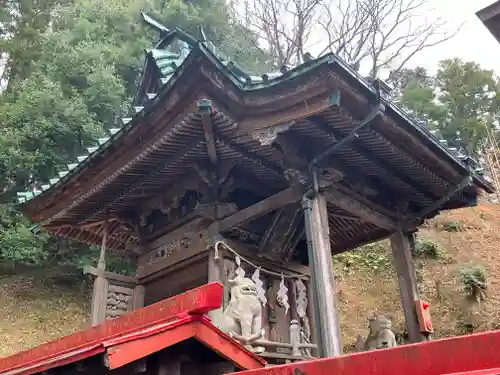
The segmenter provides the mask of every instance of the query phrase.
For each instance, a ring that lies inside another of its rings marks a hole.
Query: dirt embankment
[[[434,337],[444,337],[500,328],[500,206],[493,204],[481,204],[480,206],[445,213],[423,225],[418,235],[419,240],[435,246],[441,254],[437,260],[427,256],[416,261],[420,265],[421,288],[424,296],[430,303],[435,333]],[[352,349],[358,333],[364,338],[367,334],[366,319],[373,312],[385,313],[393,318],[393,326],[396,333],[404,333],[404,324],[396,275],[392,264],[388,240],[363,247],[356,252],[341,255],[334,258],[335,267],[340,279],[340,305],[343,337],[345,349]],[[460,269],[472,265],[485,267],[487,278],[487,299],[479,305],[467,298],[459,278]]]

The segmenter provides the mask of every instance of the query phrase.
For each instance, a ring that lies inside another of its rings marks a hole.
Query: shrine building
[[[312,59],[311,55],[299,66],[255,76],[246,73],[234,60],[221,54],[208,40],[194,38],[178,29],[170,30],[143,14],[144,20],[161,31],[161,40],[146,53],[142,74],[133,107],[106,136],[95,141],[75,162],[62,167],[57,177],[37,184],[29,191],[17,193],[22,211],[45,231],[62,237],[101,247],[99,263],[84,268],[94,279],[91,321],[94,326],[214,281],[224,284],[223,308],[208,312],[215,323],[232,300],[247,293],[257,297],[262,306],[261,313],[254,313],[249,323],[240,317],[242,342],[251,334],[261,357],[272,363],[340,355],[342,351],[332,255],[356,249],[361,245],[390,237],[399,283],[409,342],[423,341],[432,330],[422,325],[422,302],[419,296],[411,254],[415,233],[423,222],[441,211],[476,205],[479,194],[494,192],[476,158],[443,140],[437,131],[430,130],[425,122],[414,119],[393,101],[389,87],[381,81],[365,79],[333,53]],[[122,276],[105,269],[107,252],[138,260],[135,276]]]

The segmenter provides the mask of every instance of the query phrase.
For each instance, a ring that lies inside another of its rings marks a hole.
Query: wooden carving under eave
[[[281,155],[281,160],[283,168],[285,171],[285,176],[291,184],[300,184],[304,185],[310,182],[309,164],[313,157],[304,147],[296,142],[295,137],[288,133],[283,133],[278,136],[275,142],[275,148]],[[321,187],[325,187],[342,180],[344,176],[343,172],[333,166],[326,168],[321,168],[319,175],[319,182]]]
[[[199,197],[196,191],[188,190],[181,196],[176,196],[174,198],[169,206],[159,207],[152,210],[141,215],[138,225],[138,230],[141,237],[148,237],[159,230],[179,220],[183,217],[194,211],[199,203]]]
[[[162,194],[148,201],[139,207],[139,217],[135,224],[139,233],[142,237],[149,237],[160,229],[173,224],[189,214],[193,214],[197,210],[203,211],[206,215],[215,202],[226,199],[229,193],[235,188],[234,179],[231,174],[238,161],[229,161],[221,161],[217,167],[204,165],[200,163],[194,164],[192,172],[180,182],[168,187],[167,194]],[[215,219],[219,219],[233,213],[230,202],[223,207],[218,207],[218,213],[211,215]]]
[[[238,162],[237,160],[232,159],[230,160],[223,160],[219,162],[217,166],[209,165],[205,165],[200,162],[193,165],[200,178],[203,183],[198,187],[202,194],[201,201],[205,203],[208,202],[218,201],[226,199],[229,193],[235,189],[235,180],[231,175]]]
[[[162,237],[154,241],[149,244],[151,250],[139,257],[136,277],[140,279],[180,262],[208,249],[209,245],[209,239],[207,230],[200,226],[200,220],[193,220],[193,221]]]
[[[287,206],[276,212],[274,217],[266,232],[262,238],[259,247],[259,254],[263,257],[271,260],[278,261],[288,259],[293,252],[303,234],[304,229],[303,222],[303,213],[299,203],[295,203]]]

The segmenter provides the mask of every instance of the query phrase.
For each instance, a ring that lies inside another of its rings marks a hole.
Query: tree
[[[276,65],[281,66],[285,64],[296,63],[302,62],[307,44],[314,25],[318,20],[318,12],[323,0],[244,0],[240,1],[236,1],[232,4],[236,14],[239,15],[244,25],[258,35],[259,41],[268,52],[274,59]]]
[[[393,73],[389,78],[389,82],[393,85],[397,102],[418,118],[427,120],[430,126],[434,128],[438,128],[440,123],[443,121],[446,114],[446,109],[438,100],[435,82],[435,78],[429,76],[425,68],[417,67],[413,69],[406,68],[396,73]]]
[[[461,148],[466,152],[477,152],[480,144],[485,142],[488,137],[494,139],[498,130],[498,117],[500,113],[498,94],[500,86],[492,71],[482,69],[476,62],[463,62],[459,58],[441,60],[436,77],[429,77],[424,68],[406,69],[391,78],[396,81],[395,85],[397,89],[397,100],[417,117],[423,117],[429,120],[431,127],[439,130],[441,134],[449,143]]]
[[[476,62],[464,62],[457,58],[442,61],[436,77],[436,86],[440,93],[439,100],[446,108],[446,116],[439,126],[440,130],[444,137],[451,140],[459,138],[464,142],[468,150],[475,151],[480,141],[484,140],[488,131],[496,131],[493,120],[498,113],[498,102],[496,98],[499,91],[499,84],[492,72],[481,68]]]
[[[256,32],[264,45],[274,57],[277,65],[301,63],[306,49],[315,47],[321,51],[320,55],[329,52],[334,52],[357,69],[363,64],[368,64],[370,75],[375,78],[383,68],[398,72],[405,67],[409,60],[423,50],[444,42],[454,36],[457,32],[449,33],[444,32],[445,23],[441,18],[429,16],[427,0],[295,0],[291,1],[281,0],[234,0],[233,6],[246,26]],[[312,44],[314,39],[319,42]]]
[[[240,53],[239,61],[255,69],[267,58],[256,46],[248,30],[233,20],[229,10],[223,1],[133,0],[6,0],[7,9],[0,10],[0,51],[4,56],[8,67],[4,71],[4,82],[8,80],[8,87],[0,96],[0,196],[5,204],[0,209],[0,262],[39,264],[50,262],[78,264],[83,254],[88,260],[96,254],[94,249],[33,232],[31,223],[22,216],[11,203],[16,191],[25,190],[40,180],[46,181],[57,173],[58,168],[74,161],[89,143],[108,128],[115,127],[117,119],[125,114],[134,95],[144,57],[144,49],[153,45],[159,37],[158,33],[141,22],[141,10],[150,11],[161,16],[162,21],[171,28],[178,26],[184,30],[198,34],[202,27],[208,38],[226,54]]]

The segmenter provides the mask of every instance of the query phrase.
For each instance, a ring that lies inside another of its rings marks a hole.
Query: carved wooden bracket
[[[259,141],[261,145],[269,146],[273,143],[279,134],[285,132],[290,129],[290,128],[296,121],[289,121],[289,122],[278,124],[262,129],[249,132],[253,139]]]
[[[313,160],[304,148],[297,144],[296,141],[286,134],[280,134],[275,143],[276,144],[276,148],[281,154],[282,164],[285,171],[285,177],[292,185],[297,184],[306,185],[311,183],[311,177],[308,169],[309,160]],[[321,169],[319,175],[319,184],[321,188],[324,188],[342,180],[344,175],[340,170],[332,167]]]

